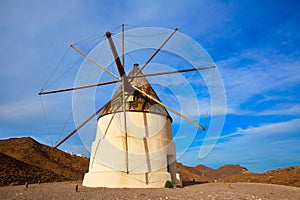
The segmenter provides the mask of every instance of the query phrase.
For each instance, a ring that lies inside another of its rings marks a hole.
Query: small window
[[[134,95],[130,95],[127,100],[129,102],[133,102],[134,100]]]

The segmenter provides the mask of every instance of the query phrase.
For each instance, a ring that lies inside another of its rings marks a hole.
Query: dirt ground
[[[26,188],[25,185],[15,186],[0,187],[0,199],[4,200],[5,199],[53,199],[57,200],[62,199],[136,199],[182,199],[186,200],[193,199],[197,200],[206,199],[226,199],[249,200],[279,199],[298,200],[300,199],[300,188],[287,186],[252,183],[210,183],[191,185],[183,188],[169,189],[129,189],[123,188],[119,189],[97,188],[98,189],[82,187],[80,183],[70,182],[59,182],[54,183],[32,184]],[[75,191],[76,184],[78,184],[78,192]]]

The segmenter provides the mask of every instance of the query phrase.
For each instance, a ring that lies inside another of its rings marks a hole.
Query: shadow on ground
[[[209,182],[195,181],[182,181],[183,187],[188,186],[202,184],[208,183]]]

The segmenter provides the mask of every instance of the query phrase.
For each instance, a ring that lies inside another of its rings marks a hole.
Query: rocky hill
[[[215,169],[206,166],[202,164],[200,164],[195,167],[198,171],[202,172],[203,175],[212,173],[214,170]]]
[[[199,165],[195,167],[188,167],[178,163],[178,170],[185,186],[186,185],[196,183],[213,182],[217,181],[224,182],[245,182],[262,183],[273,184],[286,185],[291,186],[300,187],[300,166],[294,166],[288,167],[281,169],[267,171],[261,174],[249,172],[247,169],[239,165],[225,165],[219,168],[215,169],[210,168],[203,165]]]
[[[293,186],[300,187],[300,166],[290,166],[292,167],[287,167],[282,169],[272,170],[266,172],[261,174],[254,173],[238,174],[225,178],[224,181],[229,182],[246,182],[265,183],[276,184]]]
[[[191,167],[185,166],[178,162],[177,166],[178,168],[178,172],[183,180],[189,182],[189,181],[200,182],[214,182],[215,180],[219,180],[233,175],[240,174],[249,173],[247,169],[239,165],[225,165],[221,167],[216,169],[210,168],[204,165],[198,165],[195,167]]]
[[[181,180],[182,180],[184,186],[192,184],[203,183],[211,182],[211,180],[206,177],[204,177],[202,173],[194,167],[184,166],[183,164],[179,163],[177,163],[177,171],[180,175]]]
[[[63,177],[56,174],[51,171],[50,171],[33,166],[20,161],[4,154],[0,153],[0,180],[1,178],[0,186],[14,185],[23,184],[26,182],[38,182],[61,181],[65,179],[67,177]]]
[[[230,176],[238,174],[243,174],[248,173],[248,170],[245,168],[239,165],[235,165],[229,164],[230,165],[225,165],[221,167],[216,169],[208,168],[207,166],[205,169],[202,165],[200,169],[199,166],[194,167],[199,170],[207,177],[211,180],[218,180],[223,179]],[[201,168],[204,168],[204,169],[201,170]]]
[[[88,169],[89,159],[71,155],[58,149],[54,149],[51,147],[41,144],[29,137],[23,138],[13,138],[5,140],[0,140],[1,166],[0,164],[1,172],[1,180],[0,184],[5,185],[16,183],[22,184],[25,182],[35,182],[39,181],[43,182],[54,181],[77,180],[81,180],[84,174]]]

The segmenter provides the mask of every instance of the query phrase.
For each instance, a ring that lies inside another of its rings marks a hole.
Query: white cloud
[[[239,106],[247,101],[255,95],[259,95],[264,94],[268,91],[278,92],[279,91],[288,91],[288,88],[300,83],[300,77],[299,73],[294,73],[298,70],[300,63],[297,58],[281,55],[270,50],[249,49],[244,51],[239,55],[217,63],[221,71],[225,84],[227,95],[229,108],[237,113],[242,112]]]
[[[295,165],[300,163],[299,150],[300,135],[298,134],[300,129],[300,118],[293,120],[269,124],[262,124],[256,127],[249,126],[247,129],[239,129],[235,132],[220,137],[220,139],[229,139],[215,145],[214,149],[203,159],[195,161],[196,154],[198,154],[199,149],[195,148],[195,150],[185,154],[190,154],[188,158],[194,157],[194,159],[186,160],[185,155],[183,157],[184,161],[196,164],[201,162],[211,166],[220,166],[227,163],[238,163],[244,165],[251,170],[259,171],[259,172],[286,166],[293,164]],[[211,148],[211,145],[201,147],[202,149]],[[216,138],[207,138],[213,140]]]
[[[298,104],[278,104],[273,108],[262,111],[263,112],[254,113],[254,115],[262,116],[271,115],[300,115],[300,105]]]
[[[265,136],[270,135],[286,133],[294,133],[300,129],[300,119],[293,119],[293,120],[282,122],[275,123],[269,124],[263,124],[257,127],[253,127],[251,126],[246,129],[239,129],[236,133],[247,135],[252,134],[258,134],[258,136],[265,135]]]
[[[262,125],[256,127],[250,126],[245,129],[239,128],[238,127],[236,132],[235,132],[224,135],[222,135],[219,137],[208,137],[204,139],[198,140],[199,141],[209,140],[228,139],[233,139],[237,136],[242,136],[242,137],[246,136],[250,134],[258,134],[254,137],[259,137],[269,135],[280,134],[284,132],[291,133],[295,132],[299,127],[300,129],[300,119],[295,119],[293,120],[284,122],[280,122],[271,124],[260,124]],[[205,146],[207,147],[203,147],[203,148],[207,148],[210,146]]]
[[[16,119],[22,117],[26,117],[34,115],[41,112],[40,102],[36,99],[35,100],[31,99],[23,99],[21,100],[16,102],[5,104],[0,105],[0,109],[1,111],[0,116],[1,118],[12,119]]]

